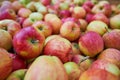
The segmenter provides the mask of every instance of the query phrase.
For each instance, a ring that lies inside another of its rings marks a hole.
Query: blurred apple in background
[[[80,37],[79,41],[79,45],[81,52],[85,55],[92,57],[94,57],[98,54],[104,49],[104,45],[102,37],[97,33],[92,31],[88,31],[88,32],[84,34],[84,35]]]
[[[120,69],[120,51],[116,49],[112,48],[108,48],[104,50],[103,50],[98,57],[98,59],[103,59],[118,66]]]
[[[98,20],[93,20],[95,21],[92,21],[88,24],[86,32],[87,31],[93,31],[97,33],[102,36],[103,35],[108,31],[108,27],[106,23],[103,22]]]
[[[7,1],[6,0],[1,2],[0,12],[2,12],[8,9],[9,9],[13,10],[12,3],[13,2]]]
[[[35,58],[41,54],[44,44],[45,38],[43,34],[37,29],[39,28],[31,27],[27,27],[22,29],[14,36],[13,41],[13,45],[14,49],[18,55],[19,55],[23,58],[26,59],[30,59]]]
[[[37,11],[34,4],[36,2],[33,1],[29,2],[26,6],[26,8],[32,11],[33,12]]]
[[[103,35],[103,39],[105,46],[105,48],[114,48],[120,50],[120,36],[119,38],[120,34],[120,30],[118,29],[114,29],[108,32]]]
[[[79,38],[81,33],[79,25],[72,21],[67,21],[63,23],[60,29],[60,35],[65,38],[69,40],[70,41],[74,41]]]

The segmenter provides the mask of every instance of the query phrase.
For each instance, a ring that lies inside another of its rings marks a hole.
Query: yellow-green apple
[[[41,54],[44,44],[45,38],[43,34],[37,29],[39,28],[31,27],[27,27],[22,29],[14,36],[13,41],[13,45],[14,49],[18,55],[19,55],[23,58],[26,59],[30,59],[35,58]]]
[[[108,72],[113,74],[114,75],[118,76],[119,78],[120,74],[120,70],[115,64],[111,63],[110,62],[103,59],[99,59],[95,61],[94,61],[90,67],[89,69],[102,69],[108,71]]]
[[[80,54],[81,54],[79,46],[79,44],[75,42],[72,42],[72,53],[73,55]]]
[[[60,35],[65,38],[69,40],[70,41],[74,41],[79,38],[81,33],[80,28],[80,26],[76,23],[72,21],[67,21],[63,23],[60,29]]]
[[[120,34],[120,30],[118,29],[114,29],[108,32],[103,35],[103,40],[106,48],[114,48],[120,50],[120,36],[119,38]]]
[[[12,7],[14,10],[14,11],[18,12],[19,8],[20,9],[25,7],[18,1],[16,0],[12,2]],[[16,6],[17,4],[17,8]]]
[[[85,32],[88,24],[88,23],[85,19],[78,19],[80,26],[80,30],[84,32],[84,30]]]
[[[78,80],[80,76],[81,72],[81,70],[79,68],[78,64],[77,64],[74,62],[68,62],[64,63],[64,66],[66,71],[68,75],[68,80]]]
[[[116,65],[120,68],[120,51],[116,49],[112,48],[108,48],[104,50],[99,54],[98,59],[103,59]]]
[[[89,31],[93,31],[97,33],[102,36],[103,35],[108,31],[108,25],[107,24],[103,22],[98,20],[93,20],[95,21],[91,21],[88,25],[86,30]]]
[[[1,20],[0,23],[0,29],[2,29],[8,31],[12,37],[19,31],[21,30],[21,25],[17,22],[13,20],[7,19],[3,20]]]
[[[51,1],[52,0],[40,0],[41,3],[45,6],[50,5]]]
[[[83,36],[80,37],[79,41],[79,45],[81,52],[85,55],[92,57],[94,57],[101,52],[104,48],[104,43],[102,38],[98,33],[91,31],[86,32]]]
[[[73,0],[73,3],[76,5],[83,5],[85,1],[86,3],[86,0]]]
[[[33,1],[29,2],[26,6],[26,8],[32,11],[33,12],[37,11],[34,5],[34,3],[36,2]]]
[[[69,61],[69,54],[73,53],[72,52],[72,46],[70,41],[66,39],[61,37],[56,37],[58,38],[54,38],[48,41],[44,47],[43,54],[46,55],[57,56],[62,62],[66,62]]]
[[[106,15],[108,17],[111,15],[112,11],[110,3],[107,1],[99,1],[98,4],[95,5],[92,9],[92,13],[96,14],[97,13],[102,13]]]
[[[43,55],[45,56],[40,56],[37,58],[35,60],[31,65],[26,73],[24,80],[68,80],[67,72],[66,71],[63,64],[58,57],[54,56],[47,56]]]
[[[103,69],[88,69],[88,70],[82,73],[79,79],[80,80],[120,80],[120,78],[118,76],[114,75],[111,73]]]
[[[112,16],[110,19],[110,27],[113,29],[120,29],[120,14],[119,14]]]
[[[70,3],[64,2],[60,2],[59,6],[60,10],[69,10],[70,5],[68,4]]]
[[[86,12],[84,8],[79,6],[75,6],[73,9],[72,14],[72,16],[78,19],[81,18],[85,18],[86,14]]]
[[[31,10],[30,10],[26,8],[20,8],[18,11],[17,15],[24,18],[28,18],[31,13],[32,13]]]
[[[56,15],[54,14],[49,13],[47,14],[46,14],[44,18],[45,22],[49,23],[52,27],[53,31],[53,34],[59,34],[60,32],[60,30],[62,23],[61,19]]]
[[[35,2],[34,5],[37,11],[38,12],[44,15],[47,13],[47,9],[43,4],[39,2]]]
[[[6,9],[2,11],[0,11],[0,20],[6,19],[10,19],[15,20],[17,15],[16,14],[14,10],[12,9]]]
[[[6,50],[10,50],[12,47],[12,38],[10,34],[6,31],[2,29],[0,29],[0,47],[6,49]]]
[[[0,80],[5,80],[7,77],[12,71],[12,60],[9,55],[9,54],[5,49],[1,48],[0,49]],[[8,45],[8,44],[7,43],[7,45]]]
[[[8,76],[6,80],[23,80],[25,75],[27,71],[27,69],[21,69],[14,71]]]
[[[32,24],[34,25],[31,26],[38,28],[44,35],[46,37],[50,36],[52,33],[52,29],[51,25],[46,22],[42,21],[38,21]]]
[[[19,56],[17,54],[11,53],[9,54],[12,59],[13,63],[12,61],[12,71],[14,71],[20,69],[25,69],[26,68],[26,64],[25,60],[24,60]]]
[[[95,14],[92,18],[92,22],[94,20],[98,20],[102,21],[108,25],[109,25],[109,19],[102,13],[99,13]]]
[[[31,0],[19,0],[20,3],[25,6],[29,3],[30,3]]]

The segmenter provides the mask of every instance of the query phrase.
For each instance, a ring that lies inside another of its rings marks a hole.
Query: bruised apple
[[[28,70],[25,76],[24,80],[68,80],[67,72],[66,71],[63,65],[63,63],[59,60],[60,59],[54,56],[47,56],[43,55],[45,56],[40,56],[37,58],[35,60],[31,65]]]

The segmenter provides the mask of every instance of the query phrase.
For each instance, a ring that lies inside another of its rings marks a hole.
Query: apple
[[[24,18],[28,18],[31,13],[32,13],[29,9],[25,8],[21,8],[18,10],[18,14],[17,15]]]
[[[114,29],[108,32],[103,35],[103,39],[105,46],[105,48],[114,48],[120,50],[120,45],[119,47],[120,43],[120,36],[119,38],[120,34],[120,30],[118,29]]]
[[[78,65],[74,62],[67,62],[63,64],[65,65],[64,66],[68,75],[68,80],[78,80],[81,72]]]
[[[29,2],[26,6],[26,8],[32,11],[33,12],[37,11],[34,4],[36,2],[33,1]]]
[[[15,71],[14,71],[8,76],[6,80],[20,80],[24,79],[24,77],[27,71],[27,69],[20,69]]]
[[[70,5],[66,2],[61,2],[59,5],[60,10],[69,10]]]
[[[25,69],[26,68],[26,64],[25,60],[24,60],[19,56],[17,54],[11,53],[9,54],[12,59],[13,62],[12,67],[13,68],[12,71],[14,71],[20,69]]]
[[[45,6],[50,5],[51,1],[52,0],[40,0],[41,3]]]
[[[94,61],[90,67],[89,69],[102,69],[108,71],[108,72],[113,74],[117,76],[120,76],[120,70],[115,64],[111,63],[110,62],[103,59],[99,59],[95,61]]]
[[[95,14],[92,18],[92,22],[94,20],[98,20],[102,21],[108,25],[109,25],[109,18],[108,18],[102,13],[99,13]]]
[[[107,1],[99,1],[98,4],[95,5],[92,9],[92,13],[96,14],[97,13],[102,13],[106,15],[108,17],[111,15],[112,11],[110,3]]]
[[[26,18],[21,17],[17,17],[16,21],[20,24],[21,27],[24,27],[22,26],[24,21]]]
[[[62,23],[61,19],[56,15],[54,14],[49,13],[44,16],[44,21],[48,23],[52,26],[53,32],[53,34],[59,34],[60,32],[60,30]]]
[[[47,23],[43,21],[38,21],[32,24],[34,25],[31,26],[38,28],[44,35],[46,37],[50,36],[52,33],[52,29],[51,25],[50,25]]]
[[[13,1],[12,3],[12,7],[14,10],[14,11],[18,12],[19,8],[20,9],[25,7],[18,1]],[[17,4],[17,8],[16,6]]]
[[[14,10],[12,9],[6,9],[0,12],[0,20],[6,19],[10,19],[15,20],[17,15],[16,14]]]
[[[76,23],[79,23],[78,19],[77,19],[73,17],[66,17],[68,18],[63,18],[61,19],[63,23],[68,21],[72,21]]]
[[[26,6],[31,0],[19,0],[19,1],[22,5]]]
[[[3,20],[1,20],[0,23],[0,29],[2,29],[8,31],[12,37],[12,39],[14,35],[18,33],[16,32],[19,32],[21,29],[21,25],[17,22],[13,20],[7,19]]]
[[[91,13],[87,13],[89,14],[86,14],[86,16],[85,20],[89,23],[92,21],[92,17],[95,15]]]
[[[60,60],[64,63],[68,61],[69,61],[69,54],[72,53],[72,47],[70,41],[66,39],[61,37],[56,37],[58,38],[54,38],[48,41],[46,45],[44,46],[43,53],[45,55],[57,56]]]
[[[80,25],[80,30],[84,32],[84,30],[85,32],[88,24],[88,22],[84,19],[78,19],[78,21]]]
[[[56,9],[55,5],[48,5],[47,7],[48,13],[50,13],[58,15],[59,12],[58,7]]]
[[[97,33],[102,36],[103,35],[108,31],[108,27],[106,23],[103,22],[98,20],[93,20],[95,21],[90,22],[88,25],[86,30],[89,31],[93,31]]]
[[[120,14],[113,16],[110,18],[110,27],[113,29],[120,29]]]
[[[83,5],[85,1],[86,3],[86,0],[73,0],[73,3],[77,5]]]
[[[79,24],[77,24],[72,21],[65,21],[67,22],[63,23],[60,29],[60,35],[65,38],[69,40],[70,41],[74,41],[80,37],[80,27],[77,25]]]
[[[120,80],[120,78],[118,76],[114,75],[103,69],[90,69],[82,73],[79,79],[80,80]]]
[[[7,31],[0,29],[0,48],[5,48],[3,49],[10,50],[12,47],[12,37],[11,36]]]
[[[86,14],[86,13],[85,9],[79,6],[75,6],[73,9],[72,14],[72,16],[78,19],[81,18],[85,18]]]
[[[102,38],[98,33],[91,31],[86,32],[83,36],[80,37],[79,41],[79,45],[81,52],[85,55],[92,57],[94,57],[101,52],[104,48],[104,43]]]
[[[79,54],[81,54],[79,47],[79,44],[75,42],[72,42],[72,52],[73,50],[72,54],[74,55]]]
[[[13,11],[12,3],[9,1],[5,1],[7,0],[1,2],[0,12],[1,12],[7,9],[12,9]]]
[[[116,49],[112,48],[108,48],[104,50],[99,54],[98,59],[103,59],[118,66],[120,69],[120,61],[119,63],[120,59],[120,51]]]
[[[67,18],[71,16],[71,12],[68,10],[61,10],[59,14],[60,18]]]
[[[47,56],[43,55],[45,56],[40,56],[37,58],[35,60],[31,65],[28,70],[25,76],[24,80],[68,80],[67,72],[66,71],[63,64],[58,57],[54,56]],[[58,73],[55,73],[56,72]]]
[[[6,80],[7,76],[12,72],[12,60],[9,55],[9,54],[5,49],[1,48],[0,49],[0,80]]]
[[[23,58],[26,59],[30,59],[35,58],[41,54],[44,44],[45,38],[43,34],[37,29],[39,28],[31,27],[27,27],[22,29],[14,36],[13,41],[13,45],[14,49],[18,55],[19,55]]]

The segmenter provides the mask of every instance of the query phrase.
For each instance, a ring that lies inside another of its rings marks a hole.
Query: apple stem
[[[87,56],[85,57],[80,61],[78,65],[80,65],[80,63],[85,61],[86,60],[90,58],[90,56]]]

